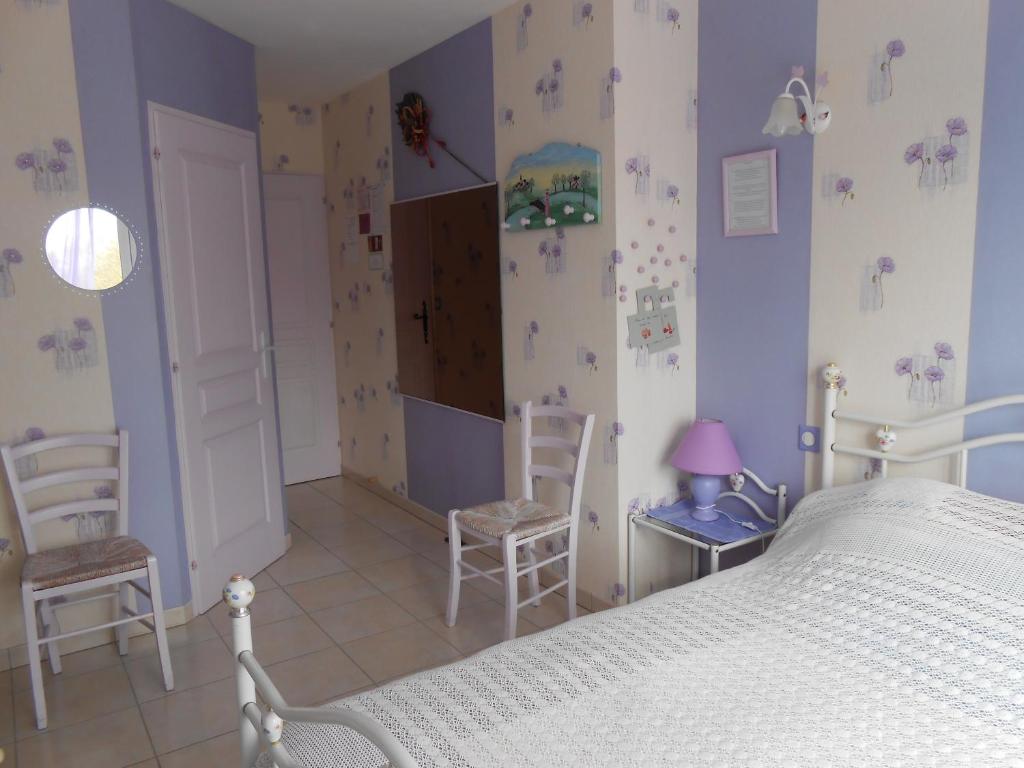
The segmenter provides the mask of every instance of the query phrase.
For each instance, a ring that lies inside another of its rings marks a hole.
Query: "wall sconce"
[[[811,134],[819,134],[828,129],[833,112],[827,103],[821,101],[815,102],[803,77],[804,69],[801,65],[792,69],[792,76],[782,93],[774,100],[768,120],[762,129],[762,133],[780,137],[788,135],[798,135],[805,131]],[[818,88],[823,88],[827,81],[827,75],[823,72],[817,81]],[[790,89],[795,83],[802,88],[803,93],[791,94]]]

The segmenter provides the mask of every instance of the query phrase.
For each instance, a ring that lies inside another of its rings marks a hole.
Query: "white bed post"
[[[232,646],[236,670],[236,684],[238,699],[238,714],[240,719],[241,763],[242,768],[252,768],[260,750],[259,736],[253,724],[245,714],[244,709],[247,704],[256,702],[256,689],[254,680],[239,660],[240,655],[246,651],[252,652],[251,617],[249,607],[254,598],[255,591],[253,583],[240,574],[234,574],[223,590],[223,601],[231,608],[230,612],[232,628]]]
[[[822,377],[825,383],[825,392],[822,433],[821,456],[821,488],[825,489],[833,487],[834,481],[834,464],[835,454],[833,450],[836,433],[836,420],[834,414],[836,408],[842,372],[837,363],[829,362],[822,371]]]

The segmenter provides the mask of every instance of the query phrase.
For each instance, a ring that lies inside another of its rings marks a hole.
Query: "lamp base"
[[[706,508],[696,508],[690,513],[692,518],[699,521],[710,522],[716,520],[720,517],[720,513],[713,507]]]
[[[695,474],[691,479],[691,489],[696,508],[690,513],[692,518],[699,521],[709,522],[717,519],[721,514],[713,507],[721,489],[721,478],[716,475],[705,475]]]

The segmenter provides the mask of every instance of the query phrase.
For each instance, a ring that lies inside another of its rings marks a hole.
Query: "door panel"
[[[170,349],[174,366],[175,411],[190,553],[194,563],[192,574],[193,607],[198,613],[218,602],[222,587],[232,573],[256,574],[284,552],[285,544],[275,407],[260,339],[270,338],[265,266],[263,258],[256,141],[253,134],[150,103],[151,141],[155,151],[154,176]]]
[[[330,288],[322,176],[268,174],[263,177],[277,380],[285,479],[288,484],[340,474],[339,432]]]
[[[423,235],[430,232],[429,200],[422,199],[394,204],[391,209],[393,274],[394,280],[397,355],[401,363],[399,386],[401,393],[426,400],[435,400],[434,355],[434,316],[431,268],[431,245],[429,237]],[[425,303],[428,318],[426,339],[422,317]]]

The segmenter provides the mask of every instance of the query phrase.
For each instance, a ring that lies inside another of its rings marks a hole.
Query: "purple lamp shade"
[[[701,419],[695,420],[672,456],[671,462],[676,468],[696,474],[722,476],[742,472],[742,463],[725,424],[718,419]]]
[[[675,467],[692,473],[691,486],[695,507],[691,514],[694,519],[702,521],[714,521],[719,515],[714,506],[721,488],[721,476],[741,472],[742,464],[725,424],[718,419],[698,419],[689,429],[673,455],[671,462]]]

